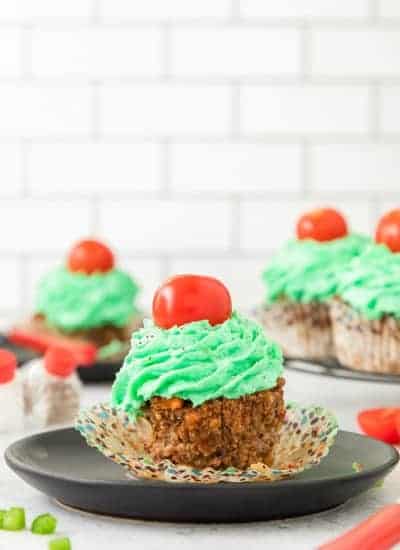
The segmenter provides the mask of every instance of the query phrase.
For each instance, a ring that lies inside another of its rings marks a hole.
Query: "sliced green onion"
[[[13,507],[6,511],[3,517],[3,530],[16,531],[24,529],[26,525],[25,516],[25,511],[23,508]]]
[[[70,541],[70,539],[66,537],[63,538],[55,539],[49,542],[49,550],[71,550],[72,548]]]
[[[37,516],[32,523],[31,528],[32,533],[44,535],[45,534],[52,534],[55,532],[57,524],[57,519],[50,514],[47,513]]]

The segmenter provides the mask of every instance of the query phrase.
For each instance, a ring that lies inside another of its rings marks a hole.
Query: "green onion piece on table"
[[[0,529],[3,529],[3,525],[4,517],[6,513],[6,510],[0,510]]]
[[[55,539],[49,542],[49,550],[71,550],[72,548],[70,541],[70,539],[66,537],[63,538]]]
[[[52,534],[55,532],[57,524],[57,519],[50,514],[47,513],[37,516],[32,523],[31,528],[32,533],[37,534],[45,535],[46,534]]]
[[[3,530],[16,531],[24,529],[26,525],[25,516],[25,511],[23,508],[13,507],[6,511],[3,517]]]

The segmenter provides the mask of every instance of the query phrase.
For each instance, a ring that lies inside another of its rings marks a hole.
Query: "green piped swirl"
[[[119,270],[115,269],[105,273],[97,273],[89,275],[78,272],[71,272],[63,267],[59,267],[46,275],[39,284],[36,305],[36,311],[44,315],[49,323],[65,331],[84,330],[109,325],[120,327],[126,326],[136,311],[134,307],[134,300],[138,292],[138,287],[134,280],[127,274]]]
[[[274,256],[263,273],[262,277],[266,287],[265,302],[270,304],[284,297],[296,302],[307,303],[314,301],[321,302],[326,301],[336,294],[338,286],[338,275],[354,257],[360,255],[370,242],[369,238],[355,234],[328,242],[320,242],[312,240],[293,240],[288,242],[283,249]]]
[[[221,397],[234,399],[249,394],[273,388],[283,371],[283,360],[280,348],[266,338],[262,328],[256,323],[233,313],[231,318],[219,325],[211,326],[208,321],[199,321],[168,329],[157,328],[151,321],[145,321],[145,327],[132,335],[131,349],[113,385],[111,400],[112,405],[122,409],[135,417],[146,402],[155,396],[167,398],[176,397],[191,401],[194,406],[200,405],[206,401]]]
[[[361,256],[353,260],[346,270],[340,275],[339,282],[338,295],[347,303],[369,320],[379,319],[386,315],[391,315],[400,320],[400,254],[395,254],[383,245],[371,245]]]

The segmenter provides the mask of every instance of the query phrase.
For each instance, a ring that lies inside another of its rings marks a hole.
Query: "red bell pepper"
[[[382,408],[365,410],[360,412],[357,417],[359,425],[363,432],[370,436],[390,444],[396,444],[400,443],[400,433],[399,429],[400,423],[400,407],[393,407],[391,408]]]
[[[400,504],[395,504],[391,505],[387,505],[375,514],[354,528],[338,538],[330,542],[319,547],[319,550],[388,550],[394,547],[400,540]]]
[[[96,358],[97,353],[97,349],[95,345],[88,342],[77,342],[67,338],[59,337],[43,333],[36,333],[23,329],[15,328],[9,332],[7,336],[10,341],[15,344],[32,349],[40,353],[44,353],[49,348],[54,346],[58,347],[62,347],[73,353],[79,366],[88,366],[92,365]]]

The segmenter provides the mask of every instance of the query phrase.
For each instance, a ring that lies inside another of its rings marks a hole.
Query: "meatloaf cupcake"
[[[333,345],[329,305],[330,299],[336,294],[338,282],[337,275],[343,271],[351,260],[362,252],[369,242],[368,238],[355,234],[349,234],[346,221],[340,213],[331,209],[322,209],[308,213],[301,217],[297,225],[297,240],[292,240],[271,260],[263,274],[263,280],[266,286],[266,293],[264,305],[260,311],[260,319],[270,337],[279,343],[286,357],[314,359],[325,359],[333,356]]]
[[[400,209],[389,213],[383,217],[378,227],[376,239],[381,245],[371,245],[360,257],[353,260],[339,278],[338,296],[332,303],[331,313],[336,356],[343,365],[357,370],[395,374],[400,374]]]
[[[283,397],[282,356],[279,347],[267,339],[259,325],[232,312],[229,293],[221,283],[214,279],[192,275],[173,278],[166,282],[155,296],[153,314],[154,322],[147,322],[144,327],[132,336],[131,349],[113,386],[111,404],[129,414],[134,419],[140,416],[148,422],[153,434],[146,451],[156,461],[167,459],[177,464],[183,464],[198,468],[225,468],[231,466],[244,469],[257,462],[271,465],[274,449],[285,414]]]
[[[34,347],[36,337],[38,342],[55,339],[61,344],[72,340],[76,343],[90,342],[97,348],[97,359],[116,359],[125,355],[129,348],[129,342],[132,331],[141,326],[142,318],[135,306],[135,300],[139,287],[131,276],[115,267],[114,255],[108,247],[96,240],[85,240],[76,244],[70,252],[65,264],[55,268],[40,281],[37,292],[35,314],[30,321],[14,330],[11,336],[18,340],[18,336],[30,338]]]
[[[226,482],[273,481],[287,478],[318,463],[328,452],[339,428],[333,415],[321,407],[303,407],[292,404],[285,406],[283,396],[283,363],[281,349],[266,337],[261,326],[232,311],[230,295],[222,283],[212,278],[193,275],[181,275],[166,281],[155,294],[153,305],[153,320],[144,322],[144,328],[133,334],[131,349],[113,385],[110,403],[97,404],[80,413],[76,426],[89,445],[95,447],[107,457],[126,468],[130,476],[174,482],[198,482],[205,483]]]

